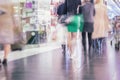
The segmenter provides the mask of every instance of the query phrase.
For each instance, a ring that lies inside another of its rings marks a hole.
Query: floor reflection
[[[112,48],[110,44],[107,44],[107,53],[110,53],[108,54],[107,55],[108,65],[108,69],[110,76],[110,80],[120,80],[118,78],[119,74],[118,73],[117,67],[118,63],[117,65],[118,60],[117,62],[117,57],[115,56],[117,56],[114,49]]]
[[[11,80],[11,75],[9,71],[8,72],[8,68],[7,65],[0,65],[0,80]]]
[[[78,43],[75,49],[74,58],[72,59],[69,58],[69,54],[67,53],[63,54],[61,49],[59,49],[51,51],[37,55],[29,57],[11,62],[6,66],[0,66],[0,80],[38,80],[120,80],[119,73],[120,75],[120,54],[115,52],[115,50],[109,45],[103,46],[104,50],[102,53],[92,52],[85,55],[84,54],[80,45]]]

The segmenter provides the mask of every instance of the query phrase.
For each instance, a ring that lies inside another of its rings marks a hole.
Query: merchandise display
[[[18,11],[19,11],[20,20],[22,29],[25,34],[26,32],[27,43],[31,44],[35,44],[33,43],[35,39],[37,39],[38,42],[34,42],[38,44],[38,43],[42,43],[46,41],[47,37],[47,34],[46,29],[50,23],[50,14],[49,7],[50,3],[44,1],[43,0],[41,4],[41,1],[33,0],[20,0],[19,3],[20,4],[15,7],[19,7],[15,9]],[[33,32],[38,33],[34,35],[38,35],[36,36],[38,37],[34,39],[32,35]],[[46,6],[42,5],[44,4],[49,4]],[[43,39],[44,37],[44,41]],[[33,38],[33,42],[32,40]]]
[[[31,31],[38,30],[37,26],[34,24],[36,24],[36,20],[37,18],[35,14],[36,14],[37,7],[34,0],[27,0],[24,2],[20,2],[20,8],[21,18],[22,24],[21,22],[23,29],[24,32],[29,31]]]

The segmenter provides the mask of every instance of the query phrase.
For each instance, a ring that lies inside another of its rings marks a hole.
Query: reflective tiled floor
[[[35,55],[25,58],[13,61],[10,61],[7,66],[5,66],[1,65],[0,70],[0,80],[120,80],[120,76],[119,78],[120,72],[120,52],[113,50],[115,49],[108,44],[110,43],[107,43],[107,45],[103,47],[104,49],[102,53],[91,53],[91,55],[83,55],[83,53],[80,54],[82,54],[81,56],[83,57],[74,57],[74,59],[73,60],[69,59],[69,56],[63,54],[61,49],[58,49],[51,51]]]

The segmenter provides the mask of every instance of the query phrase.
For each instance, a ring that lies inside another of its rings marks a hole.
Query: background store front
[[[12,45],[12,48],[27,48],[40,47],[40,45],[45,44],[47,44],[53,42],[57,42],[57,31],[58,31],[56,27],[57,23],[57,18],[56,14],[54,14],[56,11],[59,1],[60,0],[19,0],[19,2],[15,0],[12,1],[16,4],[14,5],[15,15],[18,19],[19,17],[19,21],[21,26],[21,31],[23,35],[22,34],[23,38],[23,41],[19,43],[14,43],[16,44]]]

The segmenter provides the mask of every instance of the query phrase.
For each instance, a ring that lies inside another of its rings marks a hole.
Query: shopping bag
[[[82,12],[82,6],[80,5],[78,5],[77,10],[78,22],[78,27],[81,33],[83,31],[84,23],[84,18]]]
[[[84,23],[84,21],[83,14],[79,14],[77,15],[78,17],[78,27],[81,33],[83,31]]]
[[[66,21],[66,26],[74,26],[70,29],[72,29],[72,32],[77,31],[77,30],[78,28],[81,33],[83,31],[84,23],[84,19],[82,14],[75,14],[77,15],[72,15],[67,18]],[[77,29],[75,28],[76,26],[77,28]]]

